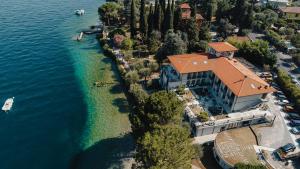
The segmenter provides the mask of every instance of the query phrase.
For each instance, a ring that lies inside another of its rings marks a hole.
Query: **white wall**
[[[254,95],[242,97],[238,97],[235,102],[233,106],[232,112],[233,111],[237,111],[242,110],[248,108],[249,108],[258,104],[261,102],[261,98],[263,94],[258,94],[260,95]]]

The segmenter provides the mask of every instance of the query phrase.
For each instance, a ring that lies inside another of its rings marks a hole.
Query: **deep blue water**
[[[15,103],[12,111],[7,114],[0,112],[0,169],[67,169],[70,165],[70,161],[79,150],[80,139],[86,120],[87,106],[84,101],[84,96],[74,70],[72,58],[69,49],[74,43],[70,42],[72,37],[80,28],[80,26],[95,22],[97,17],[96,12],[97,7],[104,2],[93,0],[48,0],[44,1],[38,0],[2,0],[0,4],[0,103],[1,107],[6,98],[15,96]],[[79,8],[83,8],[87,11],[87,15],[80,17],[75,16],[73,11]]]

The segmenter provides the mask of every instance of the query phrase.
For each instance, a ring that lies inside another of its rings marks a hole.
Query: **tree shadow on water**
[[[123,86],[122,88],[121,84],[116,84],[112,86],[111,85],[110,92],[112,94],[119,94],[123,92]]]
[[[111,64],[112,63],[112,59],[108,57],[105,57],[101,59],[102,62]]]
[[[84,150],[76,155],[75,155],[71,161],[70,168],[68,169],[105,169],[112,168],[121,169],[122,167],[122,159],[132,157],[132,153],[134,149],[134,145],[133,140],[131,134],[125,134],[125,135],[118,137],[114,138],[110,138],[102,140],[96,143],[92,146],[85,150]]]
[[[130,110],[128,102],[126,98],[117,98],[113,100],[113,105],[117,106],[119,108],[119,112],[124,113],[128,113]]]

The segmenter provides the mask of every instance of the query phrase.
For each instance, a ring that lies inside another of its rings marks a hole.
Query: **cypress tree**
[[[188,46],[189,52],[193,52],[199,50],[199,31],[197,27],[197,24],[195,18],[191,18],[188,22],[187,27],[188,43],[189,41]]]
[[[147,39],[149,39],[149,37],[152,32],[154,27],[153,19],[154,15],[153,17],[154,13],[153,12],[153,7],[151,3],[149,12],[148,17],[148,26],[147,35]]]
[[[146,35],[147,32],[146,31],[147,28],[146,27],[145,11],[145,0],[141,0],[140,13],[140,22],[139,20],[140,26],[140,31],[142,35]]]
[[[196,10],[196,5],[193,3],[191,6],[192,10],[191,8],[191,17],[196,17],[196,13],[198,12],[196,12],[197,8]]]
[[[174,29],[174,8],[175,4],[174,0],[172,0],[171,12],[170,23],[170,29]]]
[[[166,11],[164,17],[163,25],[162,30],[162,34],[163,34],[172,27],[171,24],[171,4],[170,0],[168,0],[168,3]]]
[[[131,38],[134,38],[136,35],[136,17],[135,4],[135,0],[132,0],[131,3],[131,13],[130,20],[130,24]]]
[[[156,0],[155,5],[155,9],[153,18],[155,19],[153,21],[154,29],[160,31],[161,27],[161,8],[158,2],[158,0]]]
[[[174,29],[177,30],[181,30],[182,16],[182,10],[183,9],[179,8],[175,11],[174,16],[174,22],[173,20],[174,25]]]
[[[159,2],[162,12],[165,14],[166,9],[165,4],[166,6],[166,1],[164,0],[159,0]]]

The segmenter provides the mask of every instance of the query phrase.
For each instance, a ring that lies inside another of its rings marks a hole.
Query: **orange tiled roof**
[[[239,50],[238,49],[232,45],[227,42],[212,42],[207,44],[216,51],[219,52],[235,51]]]
[[[281,10],[281,11],[285,13],[289,13],[300,14],[300,7],[283,7],[279,9]]]
[[[183,73],[198,72],[203,71],[207,71],[211,69],[212,65],[211,66],[212,62],[208,59],[209,54],[198,54],[194,53],[196,54],[186,54],[180,55],[168,56],[168,58],[171,63],[178,72]]]
[[[269,86],[269,84],[260,78],[250,70],[243,65],[238,61],[234,59],[230,59],[223,57],[211,59],[208,56],[208,54],[184,54],[180,55],[167,56],[173,66],[178,72],[182,74],[196,72],[209,71],[213,71],[216,76],[237,96],[239,97],[260,94],[273,92],[275,89]]]
[[[191,8],[188,3],[184,3],[180,5],[180,8],[183,9],[191,9]]]

